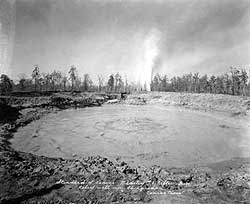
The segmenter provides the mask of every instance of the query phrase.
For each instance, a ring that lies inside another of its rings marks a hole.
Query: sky
[[[150,71],[164,73],[170,76],[193,72],[212,74],[220,74],[228,71],[230,66],[249,69],[250,61],[249,51],[250,47],[250,0],[133,0],[16,0],[16,11],[15,34],[10,70],[15,77],[20,73],[24,73],[29,77],[35,64],[39,65],[41,72],[48,72],[56,69],[67,72],[72,64],[76,66],[80,76],[88,72],[93,78],[100,74],[105,75],[118,72],[132,80],[146,81],[152,76]]]

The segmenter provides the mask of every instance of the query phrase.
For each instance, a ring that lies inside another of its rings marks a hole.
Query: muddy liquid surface
[[[249,144],[243,145],[242,141],[246,136],[246,131],[243,125],[232,118],[218,117],[212,114],[201,112],[186,110],[181,108],[151,105],[140,106],[118,105],[105,105],[101,107],[94,107],[75,110],[71,109],[50,114],[37,121],[35,121],[24,127],[19,129],[11,141],[13,147],[18,150],[51,157],[60,157],[71,158],[76,155],[83,156],[99,155],[113,159],[119,158],[127,162],[131,165],[143,165],[148,166],[155,165],[159,165],[168,167],[173,166],[182,166],[203,164],[220,161],[242,156],[242,153]]]

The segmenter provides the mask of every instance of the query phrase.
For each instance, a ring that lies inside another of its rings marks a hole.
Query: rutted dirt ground
[[[215,164],[205,165],[197,167],[174,168],[162,167],[156,165],[151,167],[132,167],[126,163],[120,160],[110,161],[106,158],[100,156],[71,159],[50,158],[19,152],[10,147],[7,139],[2,139],[0,145],[0,191],[1,203],[106,203],[209,203],[250,203],[250,160],[238,158]],[[33,111],[21,116],[19,120],[10,125],[4,127],[6,131],[1,133],[2,137],[6,138],[10,132],[21,126],[26,124],[35,119],[40,118],[40,113],[51,112],[51,109],[42,109],[36,108]],[[247,105],[244,107],[239,107],[243,110],[247,113]]]
[[[214,94],[204,93],[200,94],[196,93],[186,93],[164,92],[149,92],[151,93],[129,95],[127,102],[129,103],[133,102],[133,98],[139,97],[147,101],[147,103],[162,103],[166,105],[175,105],[198,110],[207,111],[214,111],[227,113],[231,113],[235,115],[240,114],[245,115],[250,108],[250,97],[246,96],[237,96],[218,94]]]

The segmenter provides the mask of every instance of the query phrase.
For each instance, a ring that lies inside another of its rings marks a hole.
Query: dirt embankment
[[[105,203],[208,203],[250,203],[250,161],[246,159],[237,159],[208,166],[203,167],[185,168],[162,168],[158,166],[154,166],[150,168],[140,167],[132,168],[124,162],[119,160],[112,162],[107,159],[100,156],[69,160],[58,158],[49,158],[16,151],[9,146],[5,134],[9,134],[17,128],[30,122],[53,110],[49,108],[33,107],[28,109],[23,109],[18,119],[8,124],[8,128],[1,132],[0,153],[0,203]],[[159,100],[152,95],[152,100]]]
[[[73,96],[71,95],[55,94],[52,96],[46,97],[12,97],[0,96],[0,136],[6,138],[10,138],[13,132],[14,132],[20,127],[24,126],[29,123],[33,121],[38,119],[44,115],[49,114],[47,113],[58,111],[62,109],[73,108],[81,108],[89,106],[99,106],[106,101],[104,97],[98,97],[94,95],[85,96],[80,94]]]
[[[214,111],[221,112],[230,113],[234,115],[245,115],[249,112],[250,108],[250,97],[244,96],[236,96],[217,94],[206,94],[186,93],[164,92],[149,92],[151,93],[137,94],[129,95],[127,102],[129,104],[134,104],[138,103],[139,104],[145,102],[149,104],[158,103],[169,105],[181,106],[186,108],[197,109],[195,110]]]
[[[98,96],[94,94],[70,94],[56,93],[51,96],[35,97],[17,97],[1,96],[0,99],[0,104],[8,105],[14,108],[21,109],[32,108],[36,108],[41,107],[39,108],[54,107],[62,108],[78,107],[82,107],[100,105],[106,101],[106,100],[115,96],[110,95],[102,96]]]

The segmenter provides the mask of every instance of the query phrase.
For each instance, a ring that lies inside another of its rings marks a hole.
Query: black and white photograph
[[[250,0],[0,0],[0,204],[189,204],[250,204]]]

